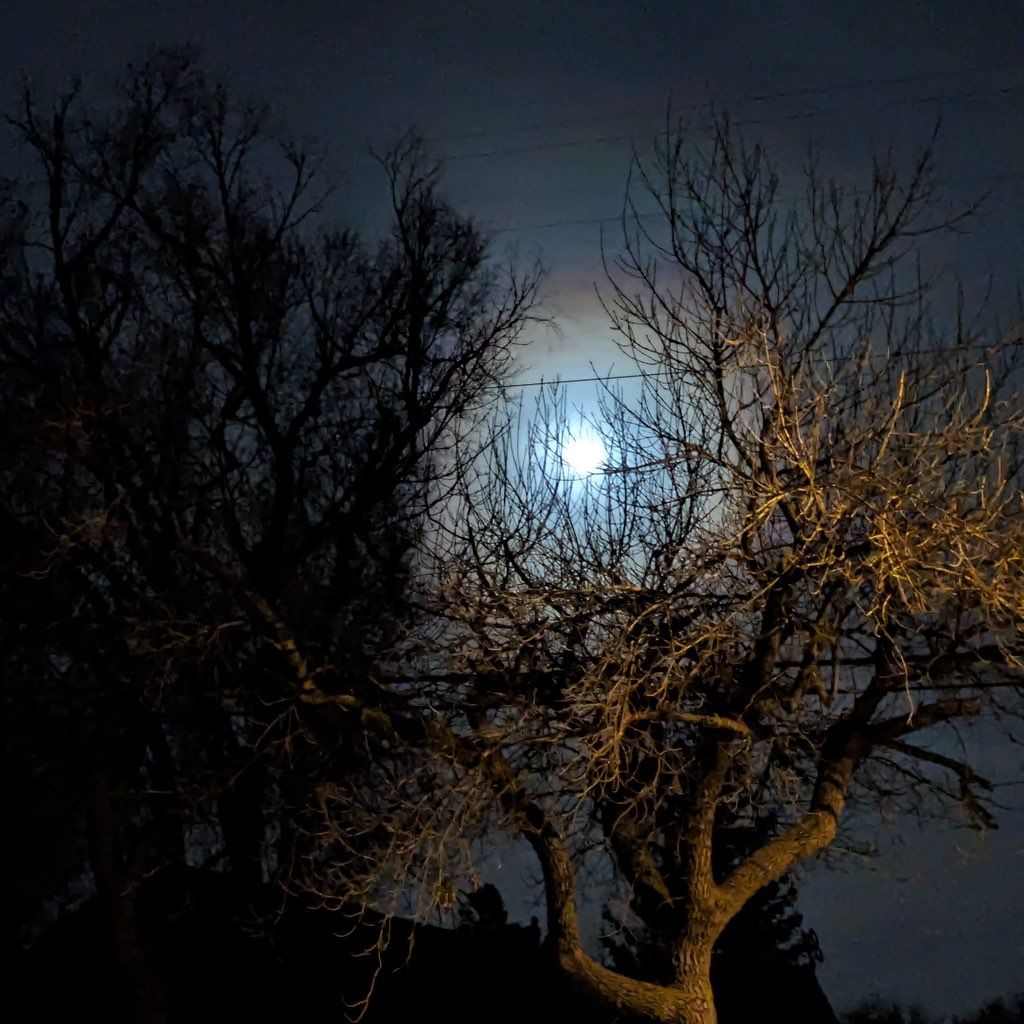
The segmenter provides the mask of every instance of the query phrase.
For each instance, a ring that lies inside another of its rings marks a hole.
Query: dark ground
[[[345,920],[341,915],[324,911],[290,914],[261,936],[248,932],[218,892],[207,892],[197,900],[195,892],[175,916],[156,904],[165,897],[151,893],[153,918],[173,922],[158,935],[150,936],[168,988],[172,1022],[316,1020],[344,1020],[344,1010],[366,991],[377,956],[357,956],[367,934],[344,937]],[[485,1020],[494,1024],[545,1024],[584,1019],[597,1024],[605,1021],[558,984],[547,963],[538,928],[517,926],[468,926],[455,930],[419,926],[409,953],[410,924],[396,921],[366,1024],[420,1020],[470,1024]],[[17,954],[2,997],[14,1020],[70,1020],[93,1017],[115,1024],[128,1018],[118,996],[126,986],[103,949],[95,906],[87,904],[67,916],[26,951]],[[793,1024],[832,1024],[836,1019],[810,968],[783,968],[750,957],[744,963],[720,964],[715,979],[721,1024],[774,1019]]]

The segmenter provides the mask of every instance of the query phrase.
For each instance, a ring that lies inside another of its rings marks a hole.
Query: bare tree
[[[540,863],[547,906],[547,943],[568,980],[599,1003],[650,1020],[708,1024],[716,1019],[709,978],[713,947],[724,928],[760,889],[831,844],[851,796],[959,802],[976,823],[992,824],[986,783],[944,738],[959,720],[1019,708],[1024,612],[1020,335],[986,336],[957,312],[940,318],[929,304],[935,292],[914,258],[920,239],[957,223],[938,213],[927,152],[904,177],[879,164],[862,191],[845,191],[810,172],[802,200],[789,202],[762,150],[738,143],[723,123],[704,150],[670,131],[653,165],[636,171],[653,216],[629,196],[623,218],[624,250],[609,266],[608,312],[623,349],[643,377],[635,393],[608,388],[591,428],[603,434],[605,465],[589,477],[572,473],[558,450],[573,425],[557,395],[548,395],[526,441],[511,432],[465,485],[449,519],[440,523],[436,606],[448,655],[396,672],[376,754],[375,786],[331,786],[322,791],[324,849],[359,847],[322,882],[325,894],[381,907],[399,891],[425,909],[448,906],[462,873],[473,871],[472,841],[491,827],[528,841]],[[602,850],[631,894],[631,908],[665,951],[666,975],[653,983],[616,974],[587,953],[579,930],[577,866],[584,850]],[[761,824],[758,843],[730,859],[717,856],[716,824],[726,819]]]
[[[318,780],[356,761],[360,718],[331,719],[358,701],[368,718],[376,697],[375,669],[408,640],[416,612],[417,555],[423,524],[462,470],[459,462],[512,359],[535,296],[536,274],[507,274],[491,259],[485,238],[439,197],[438,173],[411,139],[380,161],[393,215],[384,240],[368,247],[354,232],[325,230],[312,158],[267,136],[262,113],[205,79],[188,55],[161,54],[126,76],[115,104],[91,108],[75,88],[47,110],[27,89],[10,124],[37,174],[14,192],[3,227],[0,308],[3,522],[20,543],[3,557],[7,674],[25,699],[14,708],[26,730],[66,708],[79,723],[83,774],[64,783],[82,794],[91,871],[135,1018],[158,1020],[167,1009],[136,901],[141,884],[205,855],[211,865],[227,864],[241,906],[265,905],[266,882],[287,884],[295,857],[295,819],[310,802]]]

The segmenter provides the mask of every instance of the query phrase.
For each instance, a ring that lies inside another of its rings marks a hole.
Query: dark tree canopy
[[[0,361],[2,521],[11,544],[3,553],[4,673],[23,736],[10,739],[10,758],[61,778],[52,815],[72,814],[81,828],[112,954],[123,965],[138,1019],[160,1019],[162,999],[135,901],[141,880],[189,866],[228,870],[242,911],[277,906],[304,856],[299,825],[322,781],[354,770],[360,732],[381,692],[375,674],[392,653],[416,643],[422,532],[460,474],[531,314],[538,276],[503,270],[490,256],[486,239],[440,197],[437,172],[412,138],[379,161],[391,204],[391,225],[379,244],[324,226],[313,160],[267,136],[260,110],[238,104],[185,56],[162,54],[125,76],[114,104],[102,109],[74,88],[50,107],[27,91],[10,124],[32,168],[24,183],[10,185],[0,248]]]

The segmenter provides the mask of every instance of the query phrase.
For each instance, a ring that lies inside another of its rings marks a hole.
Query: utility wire
[[[505,391],[538,387],[558,387],[569,384],[596,383],[636,379],[654,379],[672,375],[672,370],[658,370],[616,374],[597,374],[590,376],[571,378],[556,378],[548,379],[542,378],[530,381],[488,385],[485,390],[498,390]],[[964,351],[989,352],[996,346],[992,344],[977,343],[958,347]],[[831,356],[821,355],[815,358],[809,358],[805,361],[813,364],[824,365],[834,361]],[[1011,344],[1011,347],[1024,345],[1024,337]],[[922,354],[918,351],[910,354]]]
[[[750,103],[760,103],[783,99],[793,99],[895,85],[905,85],[938,77],[952,77],[981,72],[985,73],[1020,72],[1020,63],[1009,62],[995,65],[972,65],[953,70],[934,70],[905,74],[884,78],[864,79],[842,82],[833,82],[791,90],[753,93],[733,98],[732,103],[737,106]],[[524,134],[537,131],[580,127],[601,122],[626,120],[637,115],[632,113],[610,116],[606,114],[583,118],[533,123],[522,125],[447,133],[425,139],[430,144],[505,135]],[[678,105],[669,101],[669,114],[687,111],[696,112],[706,110],[711,106],[711,102],[692,102]]]
[[[561,227],[596,225],[621,222],[624,216],[620,213],[615,215],[557,220],[521,225],[512,224],[490,229],[491,235],[544,230]],[[981,175],[969,175],[940,180],[935,183],[938,188],[970,184],[985,184],[1005,180],[1018,180],[1024,178],[1024,171],[1002,171]],[[637,219],[645,220],[665,216],[663,209],[627,214],[627,223]],[[807,197],[801,196],[790,196],[773,198],[770,205],[794,204],[803,201]],[[843,194],[847,197],[861,196],[871,193],[869,188],[849,189]]]
[[[653,378],[667,375],[670,371],[656,371],[652,372],[644,372],[572,378],[567,379],[557,378],[549,380],[541,379],[533,381],[490,385],[487,390],[503,390],[522,389],[534,387],[555,386],[570,384],[600,382],[647,378]]]
[[[615,142],[634,141],[643,133],[632,132],[605,135],[580,139],[527,144],[505,148],[444,155],[440,158],[443,164],[466,160],[486,159],[561,149],[579,148]],[[1022,85],[1018,83],[987,90],[949,94],[936,94],[920,97],[909,97],[892,101],[888,106],[913,106],[939,103],[950,105],[983,99],[992,96],[1008,95],[1021,91]],[[810,110],[789,114],[731,120],[732,125],[738,127],[809,120],[823,115],[846,112],[850,107],[816,107]],[[706,129],[709,124],[699,126]]]
[[[637,132],[614,134],[582,139],[539,143],[460,154],[441,155],[438,160],[443,164],[467,160],[483,160],[527,153],[561,149],[581,148],[616,141],[633,141],[640,137],[649,137],[650,132]],[[889,106],[925,105],[931,103],[943,103],[949,105],[978,100],[993,95],[1008,95],[1021,90],[1024,86],[1019,83],[988,90],[901,98],[890,102]],[[842,83],[786,92],[753,94],[734,102],[761,102],[779,98],[795,98],[806,94],[821,95],[870,87],[871,79],[858,83]],[[736,127],[808,120],[820,116],[850,110],[849,106],[837,107],[817,107],[800,113],[731,120]],[[476,138],[543,129],[546,125],[538,124],[524,129],[493,129],[431,137],[428,142]],[[933,76],[924,73],[877,80],[882,84],[900,84]],[[355,160],[338,171],[343,176],[355,170],[372,166],[376,159]],[[612,120],[624,120],[628,115],[613,119],[603,116],[561,123],[570,126]],[[994,65],[992,71],[1020,70],[1015,64]],[[680,109],[705,110],[709,105],[693,103]],[[561,126],[553,123],[551,127]]]

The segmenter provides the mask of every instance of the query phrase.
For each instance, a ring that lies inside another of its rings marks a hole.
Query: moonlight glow
[[[562,448],[562,459],[566,466],[580,476],[588,475],[596,471],[605,463],[607,456],[605,445],[600,438],[592,434],[584,434],[577,437],[571,437],[567,439]]]

